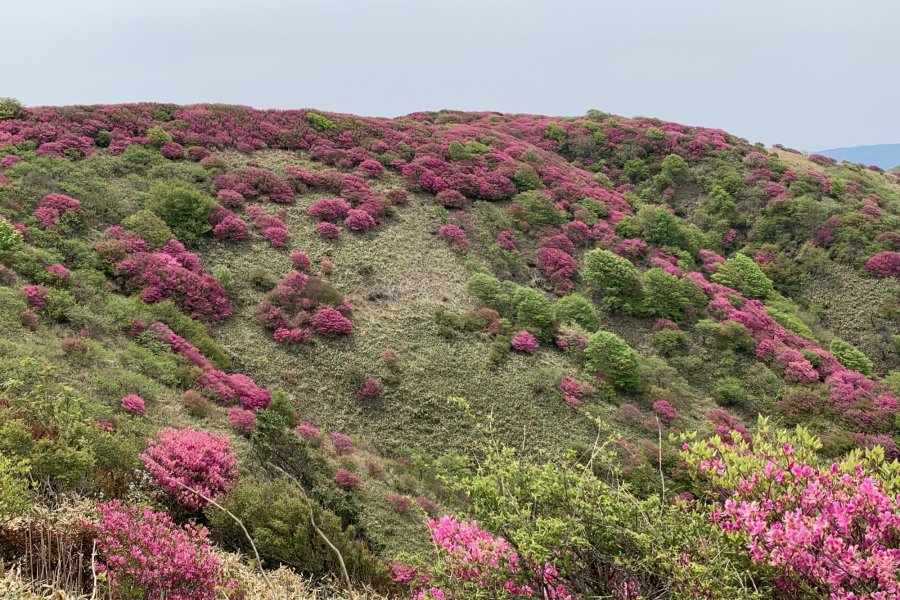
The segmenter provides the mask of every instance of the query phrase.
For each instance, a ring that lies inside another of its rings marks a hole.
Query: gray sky
[[[0,66],[0,96],[13,95],[29,105],[102,103],[145,100],[185,103],[208,101],[245,104],[263,108],[314,108],[367,115],[396,116],[416,111],[446,108],[577,116],[592,108],[629,116],[654,116],[690,124],[720,127],[754,141],[783,144],[807,150],[862,144],[900,142],[900,6],[897,0],[633,0],[624,1],[390,0],[262,0],[239,2],[224,0],[28,0],[3,4],[1,29],[5,53]]]

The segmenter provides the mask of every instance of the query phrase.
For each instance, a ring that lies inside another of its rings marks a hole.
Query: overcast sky
[[[720,127],[754,141],[784,144],[806,150],[861,144],[900,142],[900,7],[898,0],[555,0],[551,1],[507,0],[262,0],[239,2],[224,0],[29,0],[3,3],[1,27],[4,53],[0,66],[0,96],[16,96],[29,106],[143,101],[240,103],[261,108],[314,108],[367,115],[393,116],[444,108],[579,116],[591,108],[628,116],[655,116],[684,123]]]

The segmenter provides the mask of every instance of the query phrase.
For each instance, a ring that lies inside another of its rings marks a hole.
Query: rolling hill
[[[90,595],[95,589],[115,597],[388,597],[425,599],[487,597],[813,597],[897,590],[894,575],[834,576],[833,554],[844,574],[864,561],[899,561],[879,543],[896,526],[900,427],[900,179],[898,175],[748,142],[720,130],[590,111],[579,118],[440,110],[386,120],[312,110],[274,111],[227,105],[142,104],[24,108],[7,99],[0,111],[0,539],[0,561],[16,566],[0,584],[11,593]],[[753,545],[802,502],[818,530],[838,528],[831,539],[808,539],[804,548],[827,548],[796,569],[779,558],[800,551],[787,539]],[[856,508],[853,514],[835,513],[836,497]],[[105,574],[95,585],[91,564]],[[832,547],[859,547],[845,556]]]
[[[833,158],[838,160],[877,166],[883,169],[891,169],[900,164],[900,144],[880,144],[823,150],[815,153]]]

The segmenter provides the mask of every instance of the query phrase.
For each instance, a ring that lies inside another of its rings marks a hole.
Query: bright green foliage
[[[862,352],[849,343],[839,338],[834,338],[830,345],[829,350],[842,365],[849,369],[858,371],[870,377],[873,372],[873,364],[869,358]]]
[[[647,164],[643,161],[639,159],[632,159],[625,162],[623,166],[623,174],[631,183],[637,183],[646,179],[650,176],[650,170]]]
[[[596,309],[590,301],[577,292],[573,292],[556,300],[553,306],[554,317],[556,322],[561,325],[570,324],[576,324],[587,330],[592,331],[596,329],[598,324],[598,317]]]
[[[688,224],[682,219],[674,215],[664,208],[647,206],[639,210],[636,219],[641,225],[643,239],[651,244],[662,247],[670,246],[684,250],[690,253],[695,253],[702,243],[703,235],[701,231],[694,226]]]
[[[503,284],[494,276],[484,273],[479,272],[473,274],[466,283],[466,291],[485,305],[501,312],[508,310],[512,300],[504,288]]]
[[[585,254],[582,276],[586,282],[604,296],[610,296],[620,300],[625,300],[636,297],[641,291],[642,281],[639,272],[629,260],[602,248],[596,248]]]
[[[556,123],[550,123],[547,128],[545,132],[545,138],[553,140],[561,143],[566,140],[567,136],[566,130],[560,125]]]
[[[142,210],[124,219],[122,223],[124,227],[137,233],[149,244],[151,248],[160,248],[167,242],[175,237],[167,224],[156,214],[148,210]]]
[[[337,126],[333,122],[323,115],[313,112],[309,112],[307,115],[307,120],[314,131],[321,133],[322,132],[337,130]]]
[[[689,307],[702,308],[706,303],[706,297],[695,281],[685,278],[681,278],[670,274],[659,268],[654,268],[644,272],[643,281],[644,292],[641,304],[642,310],[647,314],[675,320],[682,320],[685,316],[685,312]]]
[[[472,157],[468,149],[461,142],[454,140],[450,142],[448,150],[448,156],[451,161],[470,161]]]
[[[516,321],[524,327],[533,329],[537,332],[549,332],[553,319],[552,305],[546,295],[538,290],[529,287],[519,286],[512,297],[516,308]]]
[[[591,336],[584,353],[587,358],[586,368],[591,371],[599,372],[605,375],[617,389],[630,392],[637,391],[640,387],[640,377],[639,373],[640,359],[636,352],[622,339],[614,333],[606,331],[598,331]]]
[[[687,332],[665,328],[657,331],[653,332],[652,337],[653,344],[661,355],[669,357],[681,354],[688,349],[690,341],[690,337]]]
[[[772,282],[752,259],[742,254],[735,254],[724,262],[719,268],[717,272],[712,275],[711,279],[715,282],[731,287],[751,297],[764,298],[773,292],[773,286]]]
[[[490,147],[476,140],[470,140],[465,144],[465,148],[469,153],[476,154],[485,154],[490,152]]]
[[[742,404],[747,395],[744,383],[741,380],[734,377],[726,377],[718,381],[714,390],[713,395],[717,402],[724,406],[733,406]]]
[[[520,192],[542,189],[544,186],[542,181],[536,170],[529,165],[524,165],[515,171],[511,178],[517,189]]]
[[[172,141],[172,136],[164,129],[160,126],[154,125],[147,130],[147,136],[151,146],[158,149],[167,143]]]
[[[522,220],[526,222],[531,229],[539,229],[546,226],[557,226],[561,224],[564,218],[563,214],[556,208],[552,200],[544,194],[534,191],[528,191],[517,195],[512,199],[522,208]]]
[[[4,252],[15,249],[22,243],[23,239],[21,232],[16,229],[7,221],[1,218],[0,219],[0,252]]]
[[[661,167],[661,173],[671,179],[676,179],[688,171],[688,166],[685,160],[678,154],[669,154],[662,160]]]
[[[146,208],[159,216],[172,230],[180,241],[187,245],[196,245],[200,240],[201,236],[211,230],[207,217],[216,204],[215,200],[203,194],[194,188],[178,182],[161,182],[152,186],[150,190],[150,199]]]
[[[19,115],[22,109],[22,103],[17,99],[10,97],[0,97],[0,121],[14,118]]]
[[[341,521],[337,516],[314,503],[312,507],[299,489],[287,477],[272,481],[247,480],[228,492],[221,504],[241,519],[262,556],[268,560],[287,564],[299,571],[317,576],[340,575],[340,569],[336,556],[311,526],[310,515],[315,514],[316,524],[340,551],[352,580],[370,582],[384,577],[384,567],[379,566],[375,558],[362,542],[354,539],[354,527],[342,530]],[[210,505],[206,512],[220,539],[229,545],[250,551],[242,531],[232,518],[222,511]]]
[[[0,453],[0,526],[8,520],[24,513],[30,504],[28,495],[29,483],[27,479],[29,468],[28,462],[23,460],[12,460]]]

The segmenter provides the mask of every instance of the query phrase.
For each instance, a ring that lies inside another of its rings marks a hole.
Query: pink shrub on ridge
[[[350,489],[358,487],[362,485],[362,480],[357,476],[348,470],[341,468],[337,470],[335,477],[335,481],[342,489]]]
[[[377,379],[371,378],[367,378],[363,386],[355,391],[355,397],[359,400],[363,400],[377,397],[380,393],[380,385]]]
[[[69,213],[83,213],[80,201],[74,199],[62,194],[54,193],[45,196],[39,203],[32,215],[39,221],[39,227],[42,229],[51,229],[56,226],[56,221],[63,215]]]
[[[538,347],[538,342],[534,335],[527,331],[523,330],[515,334],[512,339],[510,344],[513,349],[519,352],[527,354],[533,354]]]
[[[676,420],[678,415],[676,408],[667,400],[661,399],[654,402],[652,406],[653,410],[662,422],[667,425],[670,424]]]
[[[299,424],[295,428],[295,432],[302,438],[309,440],[320,439],[321,433],[318,428],[307,422]]]
[[[182,505],[193,510],[201,510],[206,504],[206,500],[182,486],[187,486],[212,499],[220,498],[237,480],[236,459],[227,437],[188,428],[182,429],[165,428],[159,432],[159,441],[149,439],[146,451],[140,455],[148,471],[158,484],[162,487]]]
[[[166,142],[160,149],[160,153],[165,157],[169,159],[175,159],[182,158],[184,152],[184,148],[179,144],[175,142]]]
[[[318,237],[325,239],[335,239],[340,236],[341,230],[338,226],[332,223],[323,221],[316,225],[314,232]]]
[[[71,274],[70,270],[63,265],[59,264],[52,264],[45,267],[46,271],[53,274],[62,280],[67,280]]]
[[[352,322],[348,319],[339,311],[332,307],[323,305],[319,307],[314,315],[310,318],[310,323],[316,332],[326,334],[350,334],[353,329]]]
[[[242,207],[245,201],[244,196],[235,190],[227,189],[220,189],[217,194],[217,201],[222,205],[228,208],[237,208]]]
[[[348,214],[351,208],[350,204],[345,200],[341,198],[325,198],[316,201],[308,208],[307,212],[309,216],[320,219],[324,221],[333,222],[345,218]]]
[[[247,239],[247,224],[241,219],[234,215],[228,215],[213,227],[212,233],[217,239],[225,241],[240,241]]]
[[[291,253],[290,258],[293,268],[298,271],[305,271],[309,267],[311,263],[310,259],[306,253],[300,251]]]
[[[44,307],[46,303],[45,297],[49,290],[43,286],[30,284],[23,286],[22,291],[25,296],[27,302],[31,307],[40,308]]]
[[[444,224],[438,230],[438,236],[453,245],[457,248],[462,249],[468,247],[470,243],[464,230],[455,224]]]
[[[357,232],[362,232],[375,227],[376,223],[373,217],[366,211],[358,209],[352,209],[348,211],[347,216],[344,220],[345,226],[352,231]]]

